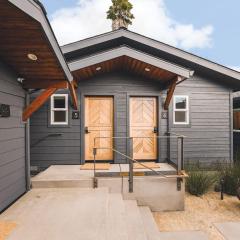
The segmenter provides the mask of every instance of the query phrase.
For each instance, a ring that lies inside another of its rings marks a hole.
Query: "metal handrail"
[[[155,138],[153,139],[166,138],[174,138],[178,140],[177,146],[178,150],[178,159],[177,170],[178,176],[181,175],[181,171],[183,170],[183,140],[186,136],[181,135],[174,133],[175,136],[163,136],[143,137],[95,137],[94,140],[94,146],[93,150],[94,160],[94,187],[97,187],[96,170],[96,161],[97,149],[110,149],[115,152],[125,157],[129,160],[129,192],[133,192],[133,163],[137,163],[145,168],[150,170],[157,175],[160,175],[166,178],[168,177],[161,173],[156,171],[152,168],[147,166],[144,164],[133,158],[133,156],[131,157],[113,148],[97,148],[96,145],[96,139],[127,139],[131,140],[131,149],[133,146],[133,139],[148,139]],[[131,155],[133,155],[133,153],[131,150]],[[181,166],[178,166],[180,162]],[[167,133],[170,134],[172,133]]]
[[[120,155],[121,155],[134,162],[137,163],[145,168],[150,170],[156,174],[157,175],[164,175],[162,176],[166,177],[165,175],[158,172],[153,169],[154,168],[149,167],[142,163],[137,160],[130,157],[113,148],[96,148],[94,149],[101,150],[111,150],[119,154]]]

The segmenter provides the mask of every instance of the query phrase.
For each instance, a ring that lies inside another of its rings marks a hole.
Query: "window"
[[[67,125],[68,123],[68,94],[55,94],[51,96],[51,125]]]
[[[188,96],[174,96],[173,109],[173,120],[174,124],[180,124],[184,125],[189,124],[189,101]]]

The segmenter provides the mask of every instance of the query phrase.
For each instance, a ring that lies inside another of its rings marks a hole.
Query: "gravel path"
[[[202,197],[196,197],[186,193],[186,210],[183,212],[172,212],[154,213],[154,216],[157,223],[160,231],[177,231],[200,230],[206,232],[208,235],[210,240],[224,240],[223,236],[219,232],[214,225],[214,223],[217,223],[233,221],[240,221],[240,201],[235,197],[225,195],[223,202],[220,199],[220,194],[218,193],[212,192],[207,194]]]

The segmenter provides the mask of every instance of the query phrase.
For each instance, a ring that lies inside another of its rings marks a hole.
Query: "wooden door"
[[[130,100],[130,136],[133,137],[133,155],[134,159],[139,160],[157,160],[157,139],[153,137],[157,137],[157,109],[156,98],[152,97],[132,97]]]
[[[113,137],[113,97],[86,97],[85,100],[85,160],[94,160],[93,154],[94,142],[95,138],[95,146],[102,148],[113,148],[113,141],[111,137]],[[97,152],[96,160],[113,160],[113,153],[111,149],[98,149]],[[98,138],[102,136],[104,138]]]

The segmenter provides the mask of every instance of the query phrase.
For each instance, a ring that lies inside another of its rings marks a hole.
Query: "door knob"
[[[154,133],[158,133],[158,128],[156,127],[154,127],[153,131]]]
[[[85,127],[85,133],[88,134],[90,133],[89,129],[87,128],[89,127]]]

